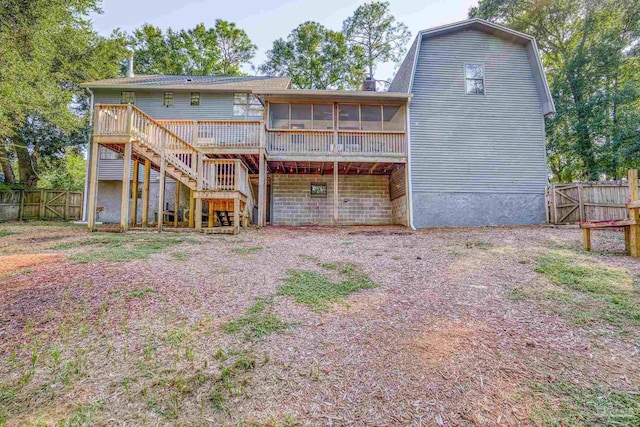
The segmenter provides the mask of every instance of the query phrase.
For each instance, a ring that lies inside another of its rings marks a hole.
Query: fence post
[[[24,213],[24,207],[26,195],[24,190],[19,190],[19,206],[18,219],[19,221],[23,221]]]
[[[40,194],[40,198],[39,215],[39,219],[43,220],[45,216],[45,209],[46,191],[41,189]]]
[[[584,197],[584,188],[583,184],[578,184],[579,207],[579,213],[580,221],[582,222],[586,221],[586,213]]]
[[[69,213],[70,193],[69,191],[65,191],[65,203],[64,208],[63,217],[65,221],[68,221],[69,217]]]

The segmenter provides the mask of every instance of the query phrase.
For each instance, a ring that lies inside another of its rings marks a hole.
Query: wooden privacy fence
[[[82,219],[83,191],[55,190],[0,190],[0,221],[5,221],[29,219],[56,220],[78,220]]]
[[[607,182],[581,182],[566,184],[551,184],[547,187],[546,196],[548,221],[552,224],[570,224],[587,221],[600,221],[622,219],[627,218],[628,214],[626,204],[630,197],[628,193],[628,186],[626,181],[609,181]]]

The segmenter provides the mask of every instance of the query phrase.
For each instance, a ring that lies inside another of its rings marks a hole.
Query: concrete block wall
[[[272,179],[272,202],[273,216],[270,222],[275,225],[333,225],[334,202],[333,175],[325,175],[273,174]],[[379,225],[392,223],[391,203],[389,199],[389,182],[387,176],[357,175],[340,175],[338,188],[339,200],[339,225],[375,224]],[[327,187],[327,198],[311,197],[310,190],[311,183],[325,183]]]
[[[408,226],[407,221],[407,195],[402,196],[398,197],[391,201],[392,216],[394,224]]]

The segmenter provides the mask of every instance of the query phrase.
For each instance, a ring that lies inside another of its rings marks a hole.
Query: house
[[[545,220],[545,188],[547,182],[544,117],[555,112],[534,38],[498,25],[474,19],[419,32],[388,91],[292,90],[289,79],[269,77],[178,76],[132,76],[84,84],[92,91],[94,115],[87,198],[89,227],[94,228],[96,220],[119,223],[123,230],[135,225],[186,226],[209,232],[237,232],[249,223],[283,225],[399,224],[412,227],[519,224],[541,223]],[[362,89],[371,89],[371,82],[365,82]]]

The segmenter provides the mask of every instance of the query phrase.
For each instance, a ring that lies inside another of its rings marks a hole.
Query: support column
[[[266,224],[267,188],[267,168],[265,152],[264,148],[261,148],[259,156],[259,177],[258,200],[258,217],[256,222],[259,227],[264,227]]]
[[[640,214],[639,209],[629,209],[629,219],[635,221],[635,224],[629,226],[629,245],[630,255],[633,257],[640,258]],[[634,169],[628,171],[628,181],[629,197],[630,203],[638,200],[638,169]]]
[[[175,190],[174,211],[174,227],[177,228],[178,226],[178,217],[179,203],[180,195],[179,197],[181,183],[180,182],[176,180],[175,183]]]
[[[214,219],[213,214],[214,204],[213,200],[209,200],[208,203],[208,228],[213,228],[214,226]]]
[[[129,226],[129,222],[128,218],[130,211],[130,200],[131,178],[131,172],[132,164],[131,160],[132,154],[132,142],[130,141],[125,144],[125,147],[123,157],[123,167],[122,190],[121,205],[120,228],[123,232],[128,230]]]
[[[132,191],[131,190],[132,195],[131,214],[131,222],[130,224],[133,228],[137,223],[137,219],[138,197],[137,199],[139,180],[139,162],[137,159],[133,161],[133,164]]]
[[[151,163],[149,159],[145,159],[144,166],[143,188],[142,203],[142,227],[148,227],[149,198],[150,180]]]
[[[202,200],[201,198],[197,198],[196,200],[195,198],[195,227],[196,231],[202,231]]]
[[[159,189],[158,206],[158,231],[162,231],[163,227],[165,202],[166,171],[165,147],[166,141],[163,139],[161,147],[160,175]]]
[[[88,227],[90,231],[95,231],[96,217],[97,194],[98,190],[98,171],[99,149],[99,145],[94,138],[91,142],[91,150],[90,159],[91,163],[90,172],[88,193],[88,211],[87,213]]]
[[[234,229],[234,234],[239,234],[240,230],[240,199],[239,199],[237,194],[236,193],[236,198],[234,198],[234,218],[233,216],[234,225],[233,223]]]
[[[339,192],[338,188],[339,182],[339,163],[334,161],[333,170],[333,206],[334,204],[333,221],[334,225],[338,225],[339,219]]]
[[[194,228],[195,226],[195,201],[193,192],[190,188],[189,193],[189,228]]]

